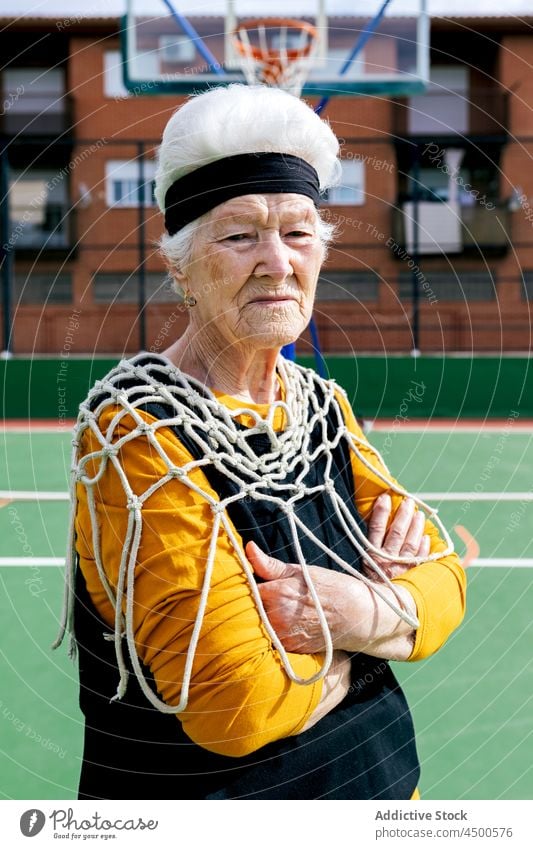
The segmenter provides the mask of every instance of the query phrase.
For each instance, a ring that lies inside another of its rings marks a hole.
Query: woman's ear
[[[168,281],[172,283],[172,288],[178,295],[182,296],[187,289],[187,274],[179,268],[176,263],[169,261],[167,257],[163,254],[162,256],[166,266],[168,277]]]
[[[174,269],[170,274],[172,281],[172,288],[179,296],[183,297],[187,289],[187,275],[181,271]]]
[[[187,287],[186,281],[187,277],[183,272],[173,269],[171,272],[169,269],[169,278],[171,281],[171,285],[172,289],[179,297],[184,298]]]
[[[186,288],[187,274],[175,265],[172,269],[169,269],[169,273],[175,282],[178,287],[182,288]]]

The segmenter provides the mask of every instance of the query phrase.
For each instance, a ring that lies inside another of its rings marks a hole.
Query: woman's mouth
[[[270,296],[263,296],[256,298],[249,302],[251,304],[269,305],[270,304],[274,305],[285,302],[296,302],[296,298],[294,296],[286,295],[272,295]]]

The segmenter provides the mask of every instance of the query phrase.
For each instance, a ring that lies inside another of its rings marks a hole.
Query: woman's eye
[[[311,236],[312,234],[307,231],[301,230],[291,230],[287,235],[292,238],[299,238]]]
[[[238,233],[234,234],[230,234],[223,238],[226,241],[232,241],[237,242],[245,240],[251,238],[251,234],[247,233]]]

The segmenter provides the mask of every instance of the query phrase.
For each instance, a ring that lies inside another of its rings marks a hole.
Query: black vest
[[[80,704],[86,718],[84,749],[79,798],[180,799],[410,799],[419,779],[419,767],[411,718],[405,698],[387,662],[358,653],[352,657],[352,688],[341,704],[307,732],[274,742],[240,759],[211,753],[189,740],[176,716],[163,714],[150,705],[131,672],[126,695],[121,701],[109,701],[116,692],[118,673],[113,643],[103,639],[103,633],[109,631],[92,604],[79,568],[76,582],[75,627],[79,650]],[[272,503],[241,500],[228,506],[228,513],[245,544],[251,539],[270,554],[290,563],[297,560],[285,516]],[[298,515],[328,547],[358,568],[357,558],[323,492],[299,502]],[[354,502],[354,485],[348,448],[342,441],[334,451],[332,475],[337,491],[362,527]],[[307,562],[330,569],[338,568],[318,546],[303,536],[299,539]],[[236,491],[236,485],[209,465],[202,469],[214,490],[224,499]],[[312,466],[304,482],[310,486],[323,480],[323,459]],[[257,455],[272,450],[266,434],[250,437]],[[179,427],[175,435],[197,459],[198,448]],[[170,411],[153,403],[145,408],[156,418],[168,417]],[[313,447],[321,438],[320,428],[314,428]],[[330,417],[327,424],[332,436],[336,424]],[[148,669],[144,668],[145,677],[156,689]]]

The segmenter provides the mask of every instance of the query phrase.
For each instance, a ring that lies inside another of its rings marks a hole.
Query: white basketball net
[[[91,518],[95,561],[100,579],[115,612],[114,642],[120,678],[115,698],[121,698],[126,690],[128,675],[122,642],[125,638],[134,672],[147,699],[163,713],[181,713],[187,706],[193,663],[208,600],[220,528],[224,530],[244,571],[264,626],[292,682],[308,685],[325,676],[332,662],[333,646],[329,628],[302,552],[300,539],[309,538],[346,572],[366,584],[413,628],[419,627],[417,619],[404,610],[399,592],[372,556],[409,565],[440,559],[454,550],[448,534],[435,511],[397,485],[365,457],[358,446],[369,444],[347,430],[336,395],[340,387],[280,357],[277,366],[286,391],[286,400],[272,404],[266,419],[246,407],[230,412],[203,385],[179,371],[164,357],[140,355],[123,361],[93,388],[81,408],[74,434],[71,479],[72,508],[67,559],[65,599],[61,627],[55,646],[61,643],[68,628],[71,634],[71,653],[75,652],[73,627],[74,585],[76,562],[74,521],[76,509],[76,484],[84,485]],[[171,707],[158,698],[145,680],[135,646],[133,620],[135,597],[135,571],[143,527],[143,506],[152,494],[175,478],[205,499],[212,511],[212,525],[208,555],[196,618],[187,653],[179,704]],[[321,625],[325,647],[325,660],[320,670],[312,677],[304,680],[295,673],[285,650],[264,609],[252,569],[226,510],[230,502],[242,499],[271,502],[287,516],[294,549]],[[435,520],[448,546],[445,551],[422,558],[393,557],[370,543],[335,488],[331,475],[334,450],[343,439],[362,464],[400,496],[410,497]],[[111,463],[123,485],[129,515],[126,536],[123,543],[116,594],[110,585],[102,557],[96,501],[97,485]],[[397,603],[384,596],[380,588],[324,544],[300,519],[294,509],[300,500],[319,492],[324,492],[354,550],[354,561],[358,553],[394,594]],[[169,471],[140,495],[135,495],[120,460],[120,449],[125,443],[142,436],[164,462]],[[200,449],[201,457],[179,467],[173,465],[157,437],[159,428],[179,426]],[[240,486],[238,494],[219,500],[190,480],[191,471],[211,465]],[[171,417],[148,423],[138,409],[150,403],[159,403],[173,410]],[[306,488],[305,479],[312,464],[325,459],[325,475],[320,487]],[[254,434],[268,434],[272,451],[257,457],[248,441]],[[80,457],[80,441],[86,431],[92,432],[101,449]],[[111,407],[117,411],[104,434],[99,427],[100,416]],[[277,433],[273,426],[276,408],[283,408],[287,426]],[[116,434],[125,416],[134,420],[136,427],[120,438]],[[235,420],[244,413],[255,421],[251,428],[240,429]],[[334,439],[328,438],[327,415],[332,414],[338,425]],[[313,450],[310,437],[315,427],[321,427],[323,441]],[[97,471],[89,477],[88,465],[97,464]],[[287,472],[295,472],[292,483],[285,483]],[[119,387],[126,379],[135,383],[126,389]],[[370,446],[377,459],[386,467],[378,452]]]
[[[259,23],[251,29],[239,26],[234,34],[234,41],[238,47],[235,57],[235,62],[241,69],[249,85],[263,84],[279,88],[299,97],[314,60],[318,45],[318,39],[310,34],[306,29],[298,30],[294,26],[282,25],[276,26]],[[250,38],[250,32],[254,35],[253,42]]]

